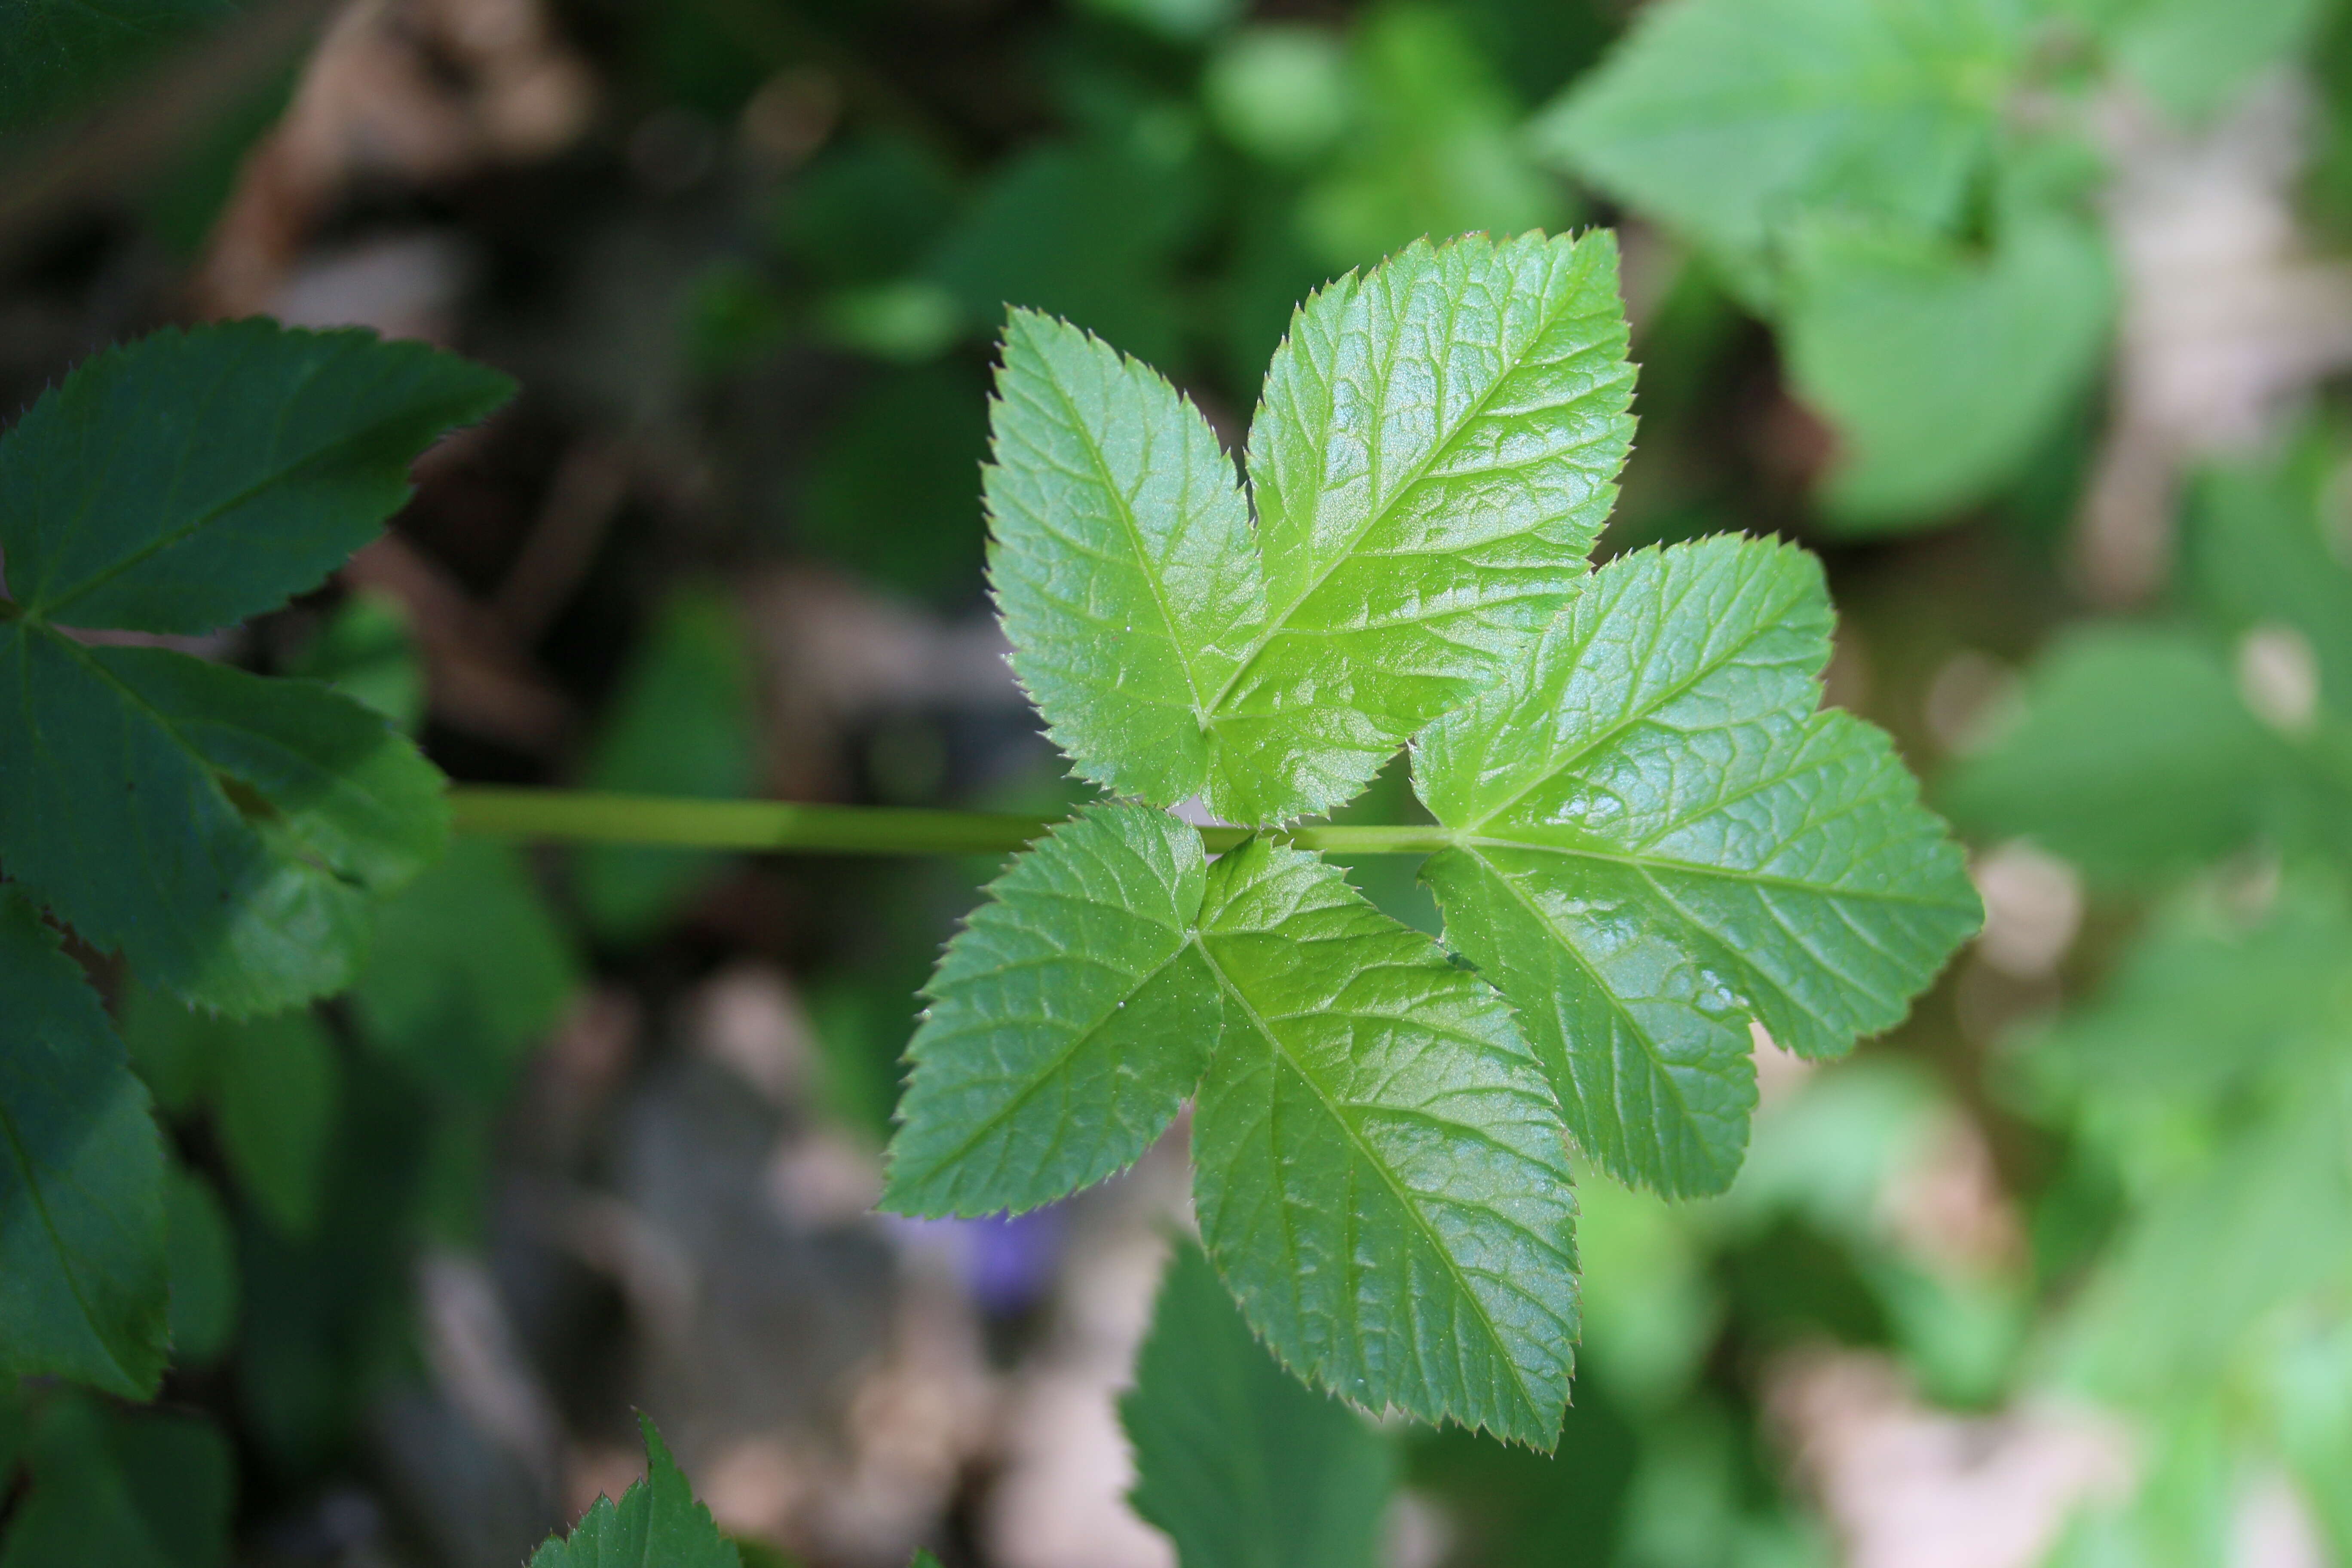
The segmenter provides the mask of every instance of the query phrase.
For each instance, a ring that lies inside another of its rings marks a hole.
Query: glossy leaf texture
[[[63,626],[200,633],[272,608],[314,585],[375,531],[407,496],[406,467],[438,434],[491,411],[512,389],[504,376],[416,344],[386,344],[363,332],[311,333],[249,321],[159,334],[87,361],[0,439],[0,535],[10,597],[0,614],[0,862],[96,947],[123,952],[143,978],[190,1002],[236,1014],[276,1010],[347,984],[364,940],[366,900],[401,884],[439,852],[447,832],[438,774],[376,714],[315,684],[265,679],[150,647],[90,646]]]
[[[2022,41],[2017,7],[1994,0],[1669,0],[1646,7],[1603,68],[1580,79],[1530,129],[1535,144],[1598,185],[1709,246],[1736,268],[1751,268],[1767,252],[1777,222],[1813,203],[1937,230],[1947,226],[1966,198],[1969,181],[1990,152]]]
[[[58,1375],[134,1399],[153,1394],[166,1359],[167,1304],[163,1147],[147,1097],[92,988],[29,903],[0,891],[0,1375]]]
[[[1129,1498],[1139,1514],[1170,1535],[1182,1568],[1372,1568],[1399,1468],[1393,1447],[1355,1412],[1289,1377],[1255,1339],[1202,1254],[1184,1245],[1171,1261],[1159,1292],[1150,1331],[1138,1356],[1134,1388],[1120,1400],[1120,1418],[1134,1453],[1139,1480]]]
[[[1168,814],[1135,805],[1092,807],[1016,860],[940,964],[893,1149],[889,1204],[908,1212],[972,1214],[1038,1205],[1108,1173],[1139,1155],[1198,1086],[1192,1151],[1203,1239],[1253,1326],[1288,1367],[1361,1407],[1456,1421],[1549,1448],[1565,1405],[1576,1327],[1572,1193],[1559,1112],[1538,1066],[1499,997],[1427,940],[1370,908],[1335,868],[1300,851],[1255,840],[1206,866],[1196,831]]]
[[[1890,1026],[1981,917],[1960,856],[1881,732],[1839,710],[1816,711],[1832,613],[1816,563],[1792,546],[1727,538],[1623,556],[1603,569],[1552,628],[1528,667],[1420,736],[1413,757],[1415,788],[1456,840],[1423,868],[1445,912],[1445,939],[1518,1006],[1578,1141],[1614,1175],[1678,1196],[1721,1191],[1738,1170],[1755,1100],[1750,1023],[1809,1058],[1840,1055],[1861,1035]]]
[[[986,486],[992,524],[991,571],[1020,676],[1079,772],[1117,791],[1169,805],[1198,792],[1229,819],[1266,824],[1328,809],[1357,793],[1410,731],[1494,679],[1576,589],[1631,440],[1631,376],[1612,237],[1530,236],[1420,245],[1316,293],[1300,310],[1273,363],[1248,447],[1255,528],[1231,464],[1200,414],[1150,371],[1069,326],[1017,311],[1008,328]]]
[[[698,1501],[650,1421],[639,1417],[648,1458],[648,1476],[630,1485],[618,1503],[601,1496],[564,1540],[547,1540],[530,1559],[530,1568],[740,1568],[740,1553],[719,1532],[708,1509]]]
[[[1423,937],[1373,910],[1335,868],[1305,853],[1255,839],[1213,865],[1200,928],[1234,1014],[1212,1060],[1194,1115],[1195,1204],[1204,1243],[1253,1325],[1285,1364],[1367,1411],[1395,1409],[1431,1423],[1450,1420],[1549,1451],[1565,1409],[1578,1325],[1573,1194],[1558,1108],[1538,1062],[1499,996]]]

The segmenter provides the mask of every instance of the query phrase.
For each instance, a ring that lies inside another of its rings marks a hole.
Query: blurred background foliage
[[[436,339],[519,375],[520,402],[427,458],[416,503],[325,593],[194,651],[336,683],[414,731],[454,777],[666,793],[1054,810],[1074,799],[1005,670],[984,592],[979,488],[992,338],[1007,300],[1063,313],[1175,377],[1237,447],[1268,354],[1305,291],[1423,235],[1610,223],[1622,233],[1643,424],[1604,553],[1727,529],[1792,535],[1823,552],[1844,619],[1829,695],[1887,726],[1971,841],[1989,929],[1899,1031],[1819,1070],[1759,1043],[1765,1099],[1746,1173],[1724,1199],[1672,1207],[1596,1178],[1582,1186],[1587,1338],[1559,1455],[1388,1426],[1332,1439],[1360,1552],[1401,1568],[2030,1568],[2352,1563],[2352,11],[2321,0],[0,0],[0,401],[13,415],[80,355],[170,320],[255,313]],[[1015,1221],[908,1225],[868,1215],[918,985],[992,865],[466,845],[390,904],[353,993],[311,1012],[236,1025],[186,1015],[113,974],[110,995],[177,1151],[170,1209],[176,1370],[152,1409],[37,1386],[0,1393],[0,1565],[504,1564],[638,1466],[632,1407],[652,1413],[750,1563],[897,1566],[922,1544],[953,1568],[1163,1568],[1174,1548],[1134,1511],[1115,1394],[1140,1375],[1136,1442],[1181,1356],[1248,1358],[1180,1261],[1141,1372],[1135,1362],[1183,1200],[1181,1134],[1113,1187]],[[1409,860],[1367,857],[1351,873],[1400,919],[1435,926]],[[1263,1418],[1306,1432],[1333,1413],[1276,1380]],[[1418,809],[1391,775],[1348,815],[1393,823]]]

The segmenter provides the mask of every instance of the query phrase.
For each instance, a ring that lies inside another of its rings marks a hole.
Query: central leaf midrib
[[[1646,872],[1655,869],[1786,889],[1826,899],[1849,899],[1933,910],[1952,907],[1945,900],[1928,896],[1907,895],[1889,889],[1851,888],[1810,881],[1786,876],[1643,853],[1620,852],[1515,838],[1497,835],[1464,833],[1453,841],[1466,850],[1493,847],[1608,862]]]
[[[1518,1393],[1525,1415],[1540,1419],[1540,1412],[1519,1368],[1486,1307],[1429,1219],[1420,1210],[1383,1161],[1368,1147],[1359,1129],[1344,1115],[1322,1085],[1275,1032],[1211,952],[1205,934],[1196,930],[1192,940],[1227,995],[1270,1047],[1305,1082],[1333,1122],[1339,1127],[1363,1163],[1372,1169],[1452,1279],[1463,1300],[1470,1306],[1497,1360],[1511,1373],[1511,1384]],[[1464,1392],[1466,1402],[1471,1391],[1465,1382]]]
[[[1504,384],[1526,367],[1527,361],[1566,312],[1578,289],[1572,285],[1563,288],[1553,307],[1532,331],[1522,350],[1475,400],[1457,423],[1416,463],[1381,505],[1370,510],[1365,521],[1305,586],[1276,614],[1271,614],[1209,706],[1209,712],[1222,715],[1226,701],[1271,644],[1273,637],[1288,627],[1289,620],[1354,553],[1360,542],[1391,514],[1401,499],[1420,484],[1495,400]],[[1462,306],[1458,295],[1448,301],[1449,325]],[[1570,250],[1570,259],[1579,259],[1579,250]],[[1376,442],[1373,461],[1379,459]]]

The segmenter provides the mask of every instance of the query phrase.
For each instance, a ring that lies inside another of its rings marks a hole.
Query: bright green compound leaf
[[[488,414],[511,389],[503,376],[415,344],[383,344],[364,332],[309,333],[244,322],[154,336],[88,361],[0,439],[0,536],[11,599],[0,615],[0,856],[10,874],[98,947],[122,950],[144,978],[192,1002],[238,1014],[273,1010],[342,986],[355,968],[368,897],[399,885],[438,852],[446,832],[438,774],[375,715],[315,685],[266,680],[151,647],[86,646],[62,626],[202,633],[276,605],[314,584],[373,533],[407,495],[406,464],[442,430]]]
[[[146,64],[173,43],[238,14],[237,0],[112,0],[101,5],[84,0],[10,0],[0,7],[0,132],[13,132],[82,107],[88,99]]]
[[[581,962],[520,858],[509,847],[483,840],[460,840],[441,862],[381,907],[373,950],[352,995],[365,1039],[431,1087],[481,1102],[502,1094],[522,1056],[551,1029],[581,982]]]
[[[1172,1538],[1182,1568],[1372,1568],[1397,1471],[1395,1449],[1347,1407],[1305,1388],[1282,1370],[1252,1334],[1203,1256],[1188,1245],[1180,1248],[1160,1288],[1150,1332],[1138,1357],[1135,1388],[1120,1400],[1120,1417],[1135,1453],[1139,1481],[1130,1498],[1138,1512]]]
[[[147,1098],[92,989],[29,904],[0,892],[0,1376],[57,1374],[132,1398],[152,1395],[164,1364],[168,1310],[163,1152]]]
[[[1858,1036],[1890,1026],[1981,917],[1960,856],[1881,732],[1839,710],[1816,712],[1832,617],[1817,563],[1794,547],[1727,537],[1619,558],[1596,574],[1526,667],[1420,737],[1414,758],[1416,788],[1456,841],[1424,868],[1445,914],[1445,936],[1520,1008],[1579,1142],[1615,1175],[1678,1196],[1721,1191],[1738,1170],[1755,1097],[1749,1026],[1759,1023],[1780,1045],[1811,1058],[1843,1054]]]
[[[1405,735],[1496,678],[1576,589],[1630,441],[1630,368],[1609,236],[1418,244],[1369,272],[1331,284],[1303,306],[1272,366],[1249,446],[1256,535],[1230,463],[1200,415],[1152,373],[1068,326],[1016,311],[1008,329],[986,490],[992,525],[992,572],[1019,674],[1080,773],[1117,790],[1168,805],[1199,791],[1225,817],[1259,824],[1329,809],[1360,790]]]
[[[1201,1079],[1220,1030],[1223,999],[1210,962],[1194,939],[1208,869],[1198,832],[1166,813],[1124,806],[1088,808],[1014,861],[946,952],[927,991],[931,1003],[908,1050],[914,1070],[898,1114],[903,1126],[891,1146],[887,1205],[903,1213],[973,1215],[1034,1207],[1098,1181],[1134,1162],[1168,1125]]]
[[[639,1417],[647,1452],[649,1474],[629,1487],[617,1505],[609,1498],[599,1498],[565,1540],[549,1539],[532,1556],[528,1568],[739,1568],[740,1560],[735,1546],[721,1536],[708,1509],[698,1500],[649,1419]]]
[[[1645,8],[1617,52],[1541,115],[1532,132],[1539,146],[1605,190],[1702,241],[1735,268],[1764,256],[1780,221],[1811,206],[1846,208],[1939,230],[1954,216],[1990,146],[2021,48],[2015,7],[1990,0],[1667,0]]]
[[[1286,1365],[1368,1411],[1398,1410],[1432,1423],[1449,1419],[1549,1451],[1566,1405],[1577,1327],[1573,1195],[1556,1102],[1503,1001],[1428,941],[1374,910],[1332,866],[1259,839],[1221,858],[1210,869],[1200,936],[1229,1001],[1228,1022],[1199,1097],[1193,1129],[1195,1201],[1204,1243],[1256,1331]]]
[[[977,1213],[1044,1203],[1133,1160],[1199,1083],[1193,1150],[1202,1236],[1251,1321],[1286,1365],[1362,1407],[1457,1421],[1549,1448],[1566,1398],[1575,1331],[1574,1202],[1554,1097],[1502,1001],[1426,939],[1374,910],[1333,866],[1258,839],[1205,867],[1197,833],[1165,813],[1129,805],[1087,810],[1016,861],[941,963],[893,1152],[891,1205],[913,1213]]]
[[[593,790],[735,800],[750,794],[756,774],[755,690],[746,629],[730,600],[712,590],[687,589],[663,606],[614,700],[614,709],[591,753],[583,782]],[[635,847],[594,847],[583,850],[574,862],[576,889],[583,913],[598,934],[618,942],[640,939],[662,924],[708,879],[718,861],[709,854]]]
[[[208,1183],[194,1171],[174,1164],[166,1175],[165,1200],[170,1289],[169,1322],[174,1362],[183,1366],[205,1363],[215,1360],[226,1346],[236,1328],[239,1292],[235,1236],[226,1215]]]
[[[2084,220],[2060,212],[2024,212],[2008,216],[1990,254],[1974,256],[1954,244],[1907,231],[1835,219],[1800,224],[1791,236],[1784,343],[1797,390],[1834,426],[1842,448],[1823,496],[1832,515],[1851,531],[1913,525],[1982,500],[2016,475],[2097,372],[2113,310],[2113,284],[2100,237]]]
[[[2027,679],[2021,711],[1988,749],[1959,763],[1937,791],[1938,803],[1964,826],[1988,834],[2027,837],[2104,882],[2140,882],[2240,848],[2277,818],[2295,786],[2294,763],[2285,740],[2247,710],[2220,657],[2189,632],[2113,625],[2078,632],[2044,657]]]
[[[207,1421],[185,1415],[110,1410],[81,1394],[67,1394],[50,1399],[37,1415],[27,1447],[28,1486],[0,1547],[0,1568],[218,1568],[227,1561],[235,1486],[234,1458],[227,1440]]]
[[[1569,207],[1557,178],[1533,163],[1519,137],[1520,110],[1453,11],[1410,1],[1373,8],[1359,26],[1353,48],[1354,123],[1329,171],[1308,188],[1297,218],[1316,254],[1334,269],[1365,264],[1423,237],[1481,231],[1506,235],[1559,225]]]

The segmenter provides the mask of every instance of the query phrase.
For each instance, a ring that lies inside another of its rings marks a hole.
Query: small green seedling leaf
[[[641,1416],[640,1425],[647,1452],[649,1474],[629,1487],[617,1505],[609,1498],[599,1498],[565,1540],[549,1539],[531,1557],[529,1568],[740,1568],[738,1550],[720,1534],[708,1509],[698,1500],[650,1421]]]
[[[26,1451],[29,1481],[0,1549],[0,1568],[220,1568],[228,1559],[236,1480],[230,1444],[210,1422],[188,1415],[112,1410],[79,1393],[66,1393],[47,1399],[35,1415]]]
[[[1749,1024],[1808,1058],[1842,1054],[1859,1035],[1889,1026],[1981,917],[1960,856],[1882,733],[1838,710],[1816,712],[1832,617],[1817,564],[1796,548],[1730,538],[1623,556],[1604,568],[1553,627],[1528,666],[1421,736],[1414,753],[1415,787],[1456,841],[1424,868],[1445,913],[1445,937],[1518,1005],[1579,1142],[1615,1175],[1678,1196],[1721,1191],[1738,1170],[1755,1097]]]
[[[1203,1238],[1254,1326],[1288,1366],[1361,1407],[1458,1421],[1548,1448],[1561,1419],[1575,1335],[1573,1197],[1554,1097],[1502,1001],[1423,937],[1373,910],[1335,868],[1303,852],[1255,840],[1206,867],[1197,833],[1164,812],[1125,805],[1092,807],[1016,860],[942,962],[892,1152],[889,1202],[905,1212],[971,1214],[1035,1205],[1107,1174],[1139,1155],[1198,1085],[1193,1164]]]
[[[1934,230],[1948,226],[1992,145],[2023,41],[2015,7],[1987,0],[1914,5],[1896,0],[1669,0],[1645,8],[1613,55],[1541,115],[1530,132],[1538,146],[1599,186],[1706,244],[1762,292],[1753,267],[1768,252],[1777,222],[1811,206],[1847,209]]]
[[[1181,1568],[1371,1568],[1398,1470],[1395,1450],[1353,1411],[1290,1377],[1256,1341],[1204,1257],[1189,1244],[1179,1248],[1160,1288],[1150,1332],[1138,1357],[1135,1388],[1120,1400],[1120,1418],[1135,1454],[1139,1480],[1130,1499],[1137,1511],[1174,1541]]]
[[[163,1149],[147,1097],[94,992],[34,909],[20,897],[0,890],[0,1377],[46,1374],[68,1377],[129,1398],[152,1395],[164,1365],[167,1333],[167,1286]]]
[[[443,430],[484,416],[512,390],[504,376],[415,344],[384,344],[365,332],[309,333],[252,321],[162,333],[86,362],[0,439],[0,536],[10,597],[0,614],[0,853],[11,876],[98,947],[123,951],[144,978],[192,1003],[237,1014],[273,1011],[343,986],[356,967],[368,898],[400,885],[440,852],[447,830],[439,774],[375,714],[315,684],[268,680],[153,647],[89,645],[67,626],[181,634],[205,632],[276,606],[315,584],[374,533],[407,496],[406,465]]]
[[[205,1364],[218,1357],[236,1328],[239,1287],[235,1234],[222,1205],[203,1175],[174,1163],[166,1178],[165,1201],[170,1289],[169,1322],[173,1360],[180,1366]]]
[[[992,529],[990,567],[1019,674],[1080,773],[1117,791],[1170,805],[1197,792],[1229,819],[1265,824],[1334,807],[1361,789],[1406,734],[1495,679],[1576,589],[1630,442],[1630,368],[1610,236],[1418,244],[1366,274],[1341,279],[1303,306],[1272,366],[1248,447],[1256,529],[1231,464],[1200,414],[1153,373],[1067,325],[1016,311],[1007,330],[986,491]]]

